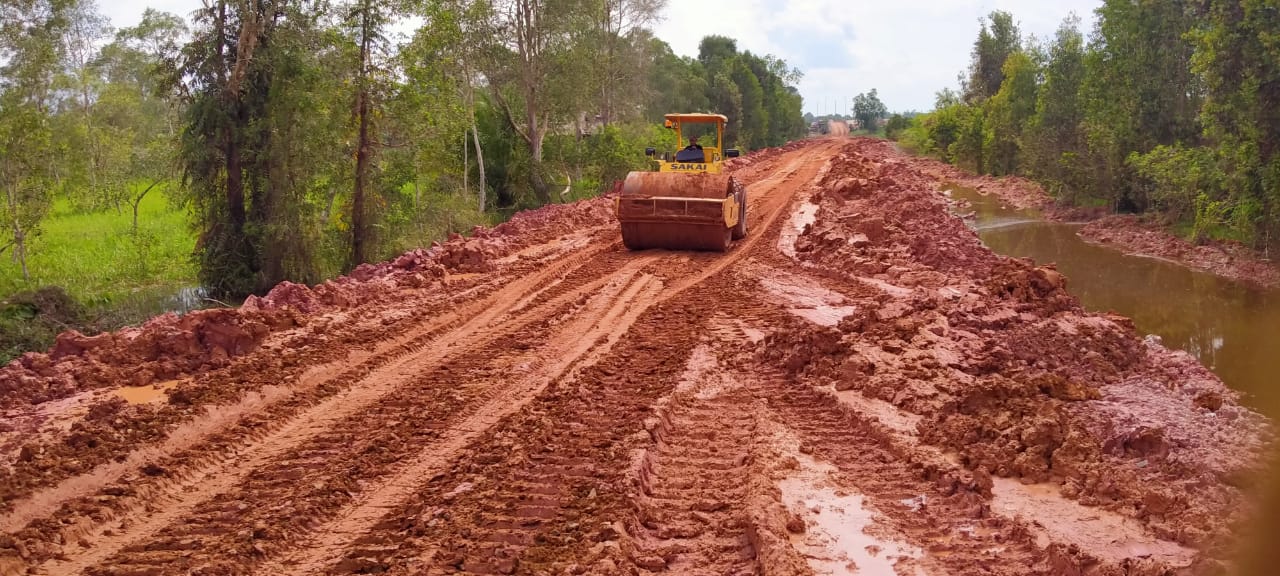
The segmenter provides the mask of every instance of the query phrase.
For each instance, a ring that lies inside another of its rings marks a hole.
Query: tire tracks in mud
[[[504,334],[503,328],[516,328],[538,320],[546,307],[571,301],[603,283],[604,271],[628,265],[625,259],[611,257],[587,259],[565,258],[532,275],[522,277],[481,300],[438,318],[418,332],[357,364],[312,384],[328,388],[320,398],[306,398],[284,414],[254,414],[248,424],[211,438],[214,448],[204,448],[199,444],[157,461],[161,476],[128,488],[129,500],[108,522],[100,515],[89,518],[83,527],[62,530],[65,556],[50,567],[55,573],[79,570],[95,564],[134,540],[192,512],[197,504],[232,487],[253,470],[301,442],[324,432],[326,428],[397,388],[407,367],[435,362],[460,352],[466,343],[478,347]],[[519,300],[529,305],[513,321],[499,322],[513,313],[511,305]],[[603,247],[592,251],[593,257],[602,254]],[[568,279],[586,283],[574,286]]]
[[[487,431],[448,472],[427,482],[407,503],[386,516],[346,552],[342,560],[319,571],[327,574],[377,570],[416,574],[458,571],[474,574],[508,574],[527,571],[575,555],[567,550],[607,534],[617,534],[617,527],[599,520],[602,510],[612,509],[625,498],[621,491],[628,453],[619,446],[643,430],[641,423],[651,403],[668,388],[695,343],[702,316],[694,305],[683,303],[654,305],[643,314],[614,348],[592,365],[584,366],[575,378],[556,380],[528,406]],[[677,328],[668,327],[668,317],[680,320]]]
[[[858,339],[840,319],[888,302],[886,285],[787,257],[777,249],[789,216],[846,148],[841,141],[821,141],[735,171],[748,185],[752,235],[724,254],[622,251],[613,232],[597,228],[566,243],[535,246],[502,264],[491,276],[470,276],[438,305],[448,313],[405,315],[406,305],[353,312],[364,322],[394,320],[413,327],[410,334],[375,341],[378,348],[320,366],[234,411],[179,445],[141,447],[112,478],[89,479],[74,497],[56,494],[25,520],[63,538],[62,555],[37,567],[45,573],[140,574],[331,574],[388,572],[394,574],[676,574],[707,575],[900,573],[905,574],[1058,574],[1078,565],[1054,563],[1070,541],[1035,533],[1035,520],[1000,513],[999,483],[922,440],[915,427],[922,417],[856,390],[836,391],[832,379],[863,377],[829,369],[831,338],[844,345]],[[847,306],[817,315],[832,301]],[[136,470],[154,464],[155,478]]]
[[[586,306],[565,314],[568,318],[562,327],[537,331],[547,343],[519,357],[516,366],[527,366],[526,374],[495,386],[487,391],[488,401],[448,430],[436,442],[422,446],[411,462],[393,475],[377,482],[376,486],[337,514],[333,520],[313,531],[315,537],[304,543],[292,553],[261,567],[258,572],[268,574],[304,573],[321,568],[337,561],[349,540],[366,532],[383,516],[388,508],[403,503],[412,493],[422,478],[431,478],[459,456],[459,451],[505,417],[521,409],[549,384],[580,365],[590,364],[596,356],[608,350],[629,327],[643,307],[638,304],[653,299],[661,289],[661,282],[647,272],[630,274],[597,293]]]
[[[756,554],[746,508],[750,500],[752,449],[757,442],[753,395],[727,376],[705,344],[695,350],[672,398],[659,400],[655,417],[645,423],[653,441],[636,463],[634,503],[638,512],[627,528],[636,549],[631,555],[635,564],[647,570],[711,576],[756,574]]]
[[[628,375],[638,368],[651,377],[687,358],[703,312],[726,300],[725,288],[689,290],[753,253],[762,237],[770,235],[798,187],[814,181],[827,157],[796,155],[750,187],[755,234],[723,256],[618,252],[617,242],[592,244],[527,275],[502,274],[516,279],[445,314],[419,322],[413,333],[348,359],[312,368],[296,381],[252,398],[159,445],[137,449],[121,466],[81,477],[32,498],[20,516],[7,515],[10,525],[64,523],[50,532],[62,549],[39,569],[47,573],[179,572],[197,568],[237,572],[264,561],[262,572],[349,569],[372,545],[375,556],[402,560],[438,556],[439,542],[421,541],[404,549],[388,548],[382,535],[397,511],[422,505],[435,480],[490,447],[495,438],[556,414],[566,427],[551,445],[580,446],[610,454],[634,423],[626,421],[671,387],[672,378],[640,382]],[[485,526],[500,555],[466,553],[469,559],[484,557],[490,572],[502,573],[502,557],[546,556],[573,542],[554,538],[563,524],[551,521],[582,504],[564,492],[575,480],[599,473],[600,457],[556,455],[503,463],[501,456],[486,456],[488,470],[505,468],[511,481],[482,514],[442,532],[444,541]],[[529,373],[508,383],[508,370],[520,360],[529,363]],[[671,338],[665,314],[673,314],[686,336]],[[475,382],[455,391],[445,373]],[[615,281],[647,267],[656,275]],[[466,500],[480,491],[465,490],[444,500]],[[155,477],[136,473],[143,466],[159,471]],[[406,424],[438,415],[426,427]],[[540,342],[560,327],[560,339]],[[786,184],[786,191],[765,191],[774,184]],[[545,497],[523,505],[531,492]],[[651,362],[635,362],[634,355],[646,355]],[[570,406],[551,403],[570,396]],[[515,351],[494,354],[503,345]]]
[[[704,283],[755,251],[759,242],[773,229],[798,188],[816,181],[828,159],[817,155],[795,157],[787,166],[754,186],[757,233],[723,257],[664,255],[661,267],[670,279],[661,297],[645,304],[644,320],[625,333],[624,346],[603,356],[599,365],[586,366],[579,377],[561,380],[524,410],[485,435],[471,451],[482,451],[493,444],[521,455],[519,459],[480,457],[482,474],[473,463],[455,462],[454,471],[430,482],[410,502],[387,515],[338,560],[321,571],[342,572],[395,569],[411,572],[459,570],[480,574],[508,574],[523,565],[539,565],[546,559],[565,557],[554,550],[581,544],[584,533],[598,532],[569,520],[602,504],[583,500],[606,500],[607,481],[586,481],[610,476],[620,441],[638,430],[636,422],[625,417],[640,412],[673,384],[672,366],[683,366],[704,315],[734,298],[725,282]],[[538,451],[524,441],[514,450],[511,438],[545,438],[545,449],[558,455],[534,458],[525,451]],[[790,184],[781,191],[761,194],[762,189],[779,181]],[[684,310],[667,323],[669,303]],[[548,421],[564,424],[551,433],[543,428]],[[617,533],[616,527],[606,527],[599,533]],[[467,480],[450,482],[461,473]],[[314,571],[315,563],[299,562]],[[577,412],[590,405],[589,415]]]

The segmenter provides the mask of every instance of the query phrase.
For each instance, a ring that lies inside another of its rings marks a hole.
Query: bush
[[[885,136],[892,140],[897,140],[905,131],[913,126],[911,118],[901,114],[893,114],[888,120],[885,125]]]
[[[45,350],[51,347],[58,333],[68,329],[84,329],[86,314],[84,308],[60,287],[48,286],[36,290],[17,293],[0,302],[0,365],[5,364],[29,350]]]
[[[1190,241],[1197,242],[1207,237],[1222,236],[1228,232],[1223,228],[1232,217],[1234,204],[1225,200],[1225,175],[1220,167],[1216,152],[1206,147],[1158,146],[1146,154],[1131,153],[1126,163],[1135,170],[1140,180],[1138,186],[1150,200],[1153,209],[1163,212],[1173,223],[1191,223]],[[1250,226],[1238,221],[1232,228],[1248,235]]]

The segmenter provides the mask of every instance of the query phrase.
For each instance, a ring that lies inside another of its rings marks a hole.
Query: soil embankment
[[[1193,244],[1171,233],[1167,227],[1143,221],[1140,217],[1131,215],[1107,215],[1105,211],[1058,206],[1039,184],[1021,177],[976,176],[937,160],[911,157],[906,160],[917,170],[941,182],[953,183],[996,196],[1014,208],[1036,210],[1046,219],[1061,221],[1088,222],[1078,233],[1083,239],[1119,250],[1128,254],[1158,258],[1182,264],[1190,268],[1251,285],[1270,289],[1280,287],[1280,267],[1263,255],[1237,243],[1216,241]]]
[[[935,191],[939,180],[876,140],[820,139],[736,159],[730,169],[748,185],[751,235],[725,254],[625,251],[607,198],[527,213],[505,225],[404,256],[317,287],[284,285],[239,310],[171,317],[96,339],[67,334],[51,354],[30,354],[0,372],[6,412],[0,438],[0,573],[523,574],[970,574],[977,565],[990,574],[1211,573],[1232,557],[1235,527],[1254,509],[1244,492],[1272,441],[1272,427],[1204,368],[1139,337],[1125,318],[1086,313],[1066,290],[1060,273],[991,254]]]

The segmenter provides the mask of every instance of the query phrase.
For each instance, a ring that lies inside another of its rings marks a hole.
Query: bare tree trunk
[[[469,130],[464,130],[464,138],[463,142],[464,146],[464,183],[463,187],[464,195],[469,193],[469,157],[468,153],[469,145],[467,139]]]
[[[367,220],[365,200],[370,157],[368,68],[370,36],[370,7],[366,4],[362,13],[362,33],[360,53],[360,75],[357,99],[357,113],[359,117],[359,131],[356,164],[355,185],[353,196],[351,268],[367,262]]]
[[[530,142],[532,161],[532,167],[530,175],[530,183],[536,197],[540,204],[549,204],[551,200],[548,183],[547,183],[543,173],[544,168],[542,162],[542,139],[539,135]]]
[[[337,187],[331,183],[328,188],[326,205],[321,215],[320,221],[320,225],[323,226],[328,223],[332,212],[332,208],[336,200],[337,194]]]
[[[475,148],[479,175],[478,193],[479,199],[479,209],[482,214],[486,210],[486,198],[487,184],[483,154],[478,134],[474,112],[474,108],[472,108],[471,115],[471,131]]]
[[[225,126],[223,130],[223,149],[227,174],[226,189],[225,193],[232,228],[231,232],[239,242],[243,235],[246,217],[242,163],[240,146],[231,126]],[[241,123],[245,121],[243,107],[239,104],[238,81],[234,76],[230,78],[220,73],[220,79],[224,88],[223,96],[233,108],[238,119]],[[219,14],[216,26],[218,38],[217,47],[220,59],[224,58],[223,48],[226,43],[224,27],[227,21],[226,0],[219,2]],[[241,65],[237,57],[237,66]]]
[[[226,155],[227,183],[226,194],[232,227],[232,233],[238,237],[242,236],[246,220],[246,210],[244,200],[244,188],[242,162],[239,143],[232,134],[232,129],[228,126],[224,131],[224,143]]]
[[[20,263],[24,281],[31,281],[26,258],[25,233],[15,219],[15,245],[14,249],[16,257]]]
[[[161,182],[158,180],[153,182],[136,197],[132,202],[132,233],[136,234],[138,229],[138,215],[140,203],[151,190]]]
[[[542,160],[543,154],[544,129],[539,123],[536,105],[527,104],[528,140],[532,160],[531,183],[535,196],[541,204],[547,204],[551,202],[549,187],[544,177]],[[532,101],[534,91],[531,86],[528,101]]]
[[[420,205],[420,188],[416,173],[413,179],[414,201],[414,220],[418,234],[418,241],[420,244],[425,243],[424,233]]]
[[[470,68],[465,56],[462,60],[465,90],[464,96],[469,116],[471,133],[477,161],[479,181],[478,188],[479,211],[483,213],[486,208],[486,200],[487,184],[483,152],[480,142],[475,112],[475,95]]]
[[[352,223],[352,243],[351,266],[354,267],[366,261],[367,220],[366,220],[365,197],[370,160],[369,153],[369,127],[367,93],[363,88],[359,95],[359,137],[356,162],[355,186],[353,196]]]
[[[25,240],[25,231],[22,226],[19,216],[19,200],[14,185],[10,184],[7,188],[8,203],[10,215],[12,216],[12,226],[14,239],[13,244],[14,248],[13,259],[20,263],[24,281],[29,281],[30,277],[26,261]]]

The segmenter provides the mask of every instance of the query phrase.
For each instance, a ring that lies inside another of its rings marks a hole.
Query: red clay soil
[[[1231,568],[1239,529],[1257,507],[1246,495],[1273,444],[1273,426],[1193,359],[1139,338],[1126,318],[1083,312],[1061,273],[992,254],[948,208],[935,176],[876,140],[831,138],[799,142],[734,160],[729,170],[748,186],[750,235],[724,254],[624,250],[612,214],[612,198],[548,207],[314,287],[286,283],[240,308],[156,319],[141,327],[99,337],[65,334],[51,354],[31,354],[0,371],[5,413],[0,438],[0,574],[733,574],[1216,574]]]

